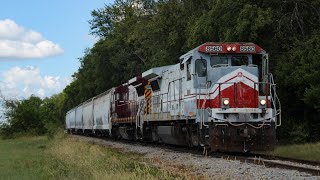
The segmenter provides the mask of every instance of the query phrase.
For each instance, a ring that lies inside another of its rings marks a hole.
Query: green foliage
[[[270,54],[270,69],[276,79],[278,94],[282,103],[282,110],[284,119],[283,126],[278,129],[280,141],[296,142],[320,140],[320,79],[319,62],[320,50],[320,0],[297,0],[287,1],[265,0],[258,1],[250,0],[241,0],[237,1],[227,0],[146,0],[142,1],[130,0],[117,0],[111,5],[106,5],[99,9],[92,11],[92,18],[89,22],[92,34],[100,39],[93,47],[85,50],[85,55],[79,59],[81,64],[77,72],[73,74],[74,81],[65,88],[62,97],[53,97],[38,103],[43,104],[40,108],[37,105],[35,97],[25,102],[12,102],[8,116],[12,117],[9,124],[2,125],[2,134],[10,133],[8,127],[17,126],[18,131],[33,131],[41,134],[37,128],[43,125],[46,132],[62,124],[64,114],[70,109],[90,98],[120,84],[152,67],[160,66],[177,63],[179,56],[205,42],[211,41],[224,42],[252,42],[258,44]],[[27,116],[22,122],[30,123],[31,118],[37,120],[29,125],[14,123]],[[35,107],[27,109],[29,105]],[[46,118],[42,115],[47,112]],[[39,108],[41,112],[34,110]],[[53,113],[48,111],[54,109]]]
[[[6,110],[5,115],[8,122],[1,124],[0,129],[0,135],[5,138],[10,138],[18,136],[29,135],[42,135],[46,133],[51,137],[59,127],[63,126],[65,113],[64,115],[63,107],[65,94],[64,93],[60,93],[49,98],[41,99],[32,95],[32,96],[27,99],[23,100],[16,100],[6,101],[5,106]]]
[[[270,154],[275,156],[279,156],[291,158],[306,160],[317,161],[319,162],[320,160],[320,143],[311,143],[307,144],[298,144],[291,145],[279,146],[272,152]]]
[[[293,118],[289,119],[283,119],[283,123],[281,127],[278,130],[278,138],[280,139],[279,144],[284,144],[293,143],[297,144],[306,142],[308,139],[308,134],[305,122],[300,122]],[[290,137],[290,141],[286,138],[289,137]]]
[[[41,118],[41,114],[39,110],[42,103],[42,101],[40,98],[33,96],[29,97],[31,98],[21,101],[16,101],[11,103],[7,103],[8,108],[7,106],[8,111],[5,114],[8,119],[8,124],[2,127],[2,129],[5,128],[10,128],[6,130],[4,130],[5,133],[12,132],[10,133],[19,132],[17,133],[43,134],[44,132],[44,128],[43,130],[44,123],[42,119]]]
[[[317,58],[320,54],[319,44],[320,18],[320,0],[314,0],[309,1],[303,0],[284,1],[268,0],[257,1],[247,0],[234,1],[230,0],[169,0],[153,1],[116,0],[113,5],[108,5],[92,12],[91,33],[101,39],[80,59],[81,65],[78,72],[74,74],[75,81],[64,90],[66,96],[65,109],[70,109],[84,100],[89,98],[117,85],[150,68],[176,63],[179,56],[205,42],[211,41],[224,42],[253,42],[258,44],[270,53],[270,69],[274,74],[277,84],[277,89],[282,102],[284,122],[278,130],[280,141],[297,142],[316,140],[320,140],[320,114],[319,110],[320,102],[319,62]]]
[[[42,102],[42,106],[40,108],[41,116],[44,123],[44,128],[49,138],[52,138],[54,134],[64,126],[65,122],[65,114],[63,110],[63,104],[65,100],[65,94],[63,93],[59,93],[61,94],[54,95],[49,98],[45,98]]]
[[[309,141],[313,141],[320,140],[320,123],[319,119],[320,115],[319,113],[320,101],[320,78],[319,80],[320,73],[319,69],[320,65],[319,56],[320,58],[320,47],[319,43],[320,39],[320,34],[317,32],[305,40],[296,42],[295,47],[285,55],[283,55],[281,59],[287,59],[279,63],[276,69],[277,79],[277,83],[280,85],[281,89],[279,89],[281,100],[284,104],[285,116],[293,119],[296,124],[305,124],[305,130]]]
[[[80,59],[81,65],[78,72],[74,74],[75,80],[64,90],[66,94],[65,109],[69,109],[87,99],[121,83],[151,67],[160,66],[176,63],[179,56],[198,45],[208,41],[229,41],[246,42],[250,41],[259,44],[271,54],[271,70],[275,72],[278,89],[282,101],[284,115],[293,129],[288,129],[285,125],[279,129],[280,137],[286,141],[292,136],[297,136],[297,141],[310,140],[316,130],[311,130],[319,115],[319,93],[320,89],[318,79],[319,72],[317,69],[319,61],[316,60],[319,55],[319,35],[317,35],[320,25],[319,0],[307,1],[296,0],[292,1],[256,1],[248,0],[234,1],[230,0],[222,1],[185,0],[181,1],[176,0],[168,1],[146,1],[118,0],[112,5],[108,5],[92,12],[92,18],[90,22],[92,33],[101,39]]]

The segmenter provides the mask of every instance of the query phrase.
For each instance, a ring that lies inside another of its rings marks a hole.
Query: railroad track
[[[296,170],[300,172],[305,172],[315,176],[320,176],[320,162],[311,161],[289,158],[270,156],[262,154],[249,154],[247,155],[236,155],[238,156],[232,155],[222,155],[221,158],[226,159],[233,160],[237,160],[241,162],[248,163],[252,163],[257,165],[261,165],[267,167],[279,168],[283,169]]]
[[[190,153],[199,155],[199,154],[210,156],[210,157],[221,158],[228,160],[234,160],[239,161],[245,163],[249,163],[263,166],[283,169],[296,170],[300,172],[305,172],[315,176],[320,176],[320,162],[297,159],[277,156],[273,156],[264,154],[246,153],[248,154],[238,153],[228,153],[214,152],[207,154],[205,154],[205,151],[197,150],[193,149],[189,149],[185,147],[178,146],[172,145],[152,145],[161,148],[165,147],[168,149],[172,150],[186,153]],[[150,144],[142,144],[146,146],[150,146]]]
[[[257,165],[260,165],[264,167],[270,167],[283,169],[296,170],[302,172],[308,173],[314,176],[320,176],[320,162],[296,159],[262,154],[248,153],[249,154],[235,153],[227,153],[215,152],[207,154],[203,151],[199,149],[189,148],[173,145],[168,145],[152,143],[149,143],[137,141],[119,140],[115,140],[111,138],[101,137],[93,137],[96,138],[116,142],[120,142],[149,147],[165,148],[166,149],[178,152],[187,153],[198,155],[202,155],[204,154],[209,157],[220,158],[227,160],[234,161],[239,161],[243,163],[249,163]],[[80,136],[78,135],[71,135],[74,136]]]
[[[228,160],[234,160],[239,161],[245,163],[249,163],[263,166],[283,169],[296,170],[300,172],[305,172],[315,176],[320,176],[320,162],[297,159],[284,157],[267,155],[263,154],[247,153],[249,154],[233,153],[228,153],[214,152],[207,155],[213,157],[218,158],[222,158]],[[169,146],[171,150],[177,150],[181,152],[184,152],[198,154],[204,154],[204,152],[188,150],[183,150],[183,148],[181,147]]]

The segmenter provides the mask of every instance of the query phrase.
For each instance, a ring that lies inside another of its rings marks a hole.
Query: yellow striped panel
[[[150,114],[151,110],[151,100],[152,92],[150,86],[150,82],[148,82],[146,86],[145,84],[145,89],[144,94],[146,105],[145,103],[144,112],[146,114]]]

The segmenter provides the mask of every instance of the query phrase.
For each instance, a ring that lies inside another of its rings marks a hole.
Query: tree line
[[[46,134],[51,138],[57,130],[62,128],[64,125],[65,110],[62,109],[64,102],[65,95],[63,92],[57,95],[54,95],[48,98],[42,99],[33,95],[26,99],[22,100],[10,99],[6,99],[2,96],[1,101],[2,105],[5,109],[4,114],[4,118],[8,120],[0,125],[0,135],[5,138],[11,138],[19,136],[28,135],[41,135]]]
[[[133,77],[150,68],[179,62],[178,57],[188,51],[205,42],[252,42],[258,44],[270,54],[270,69],[273,73],[277,84],[277,91],[282,104],[283,124],[278,130],[278,137],[283,143],[313,141],[320,140],[320,81],[318,68],[320,64],[318,58],[320,54],[320,0],[293,0],[289,1],[281,0],[182,0],[116,0],[114,3],[92,11],[92,18],[89,22],[91,33],[99,39],[92,48],[86,49],[84,56],[79,59],[80,65],[78,71],[73,74],[73,82],[63,90],[63,101],[57,108],[60,120],[63,123],[63,115],[67,110],[92,97]],[[12,117],[8,116],[10,122]]]

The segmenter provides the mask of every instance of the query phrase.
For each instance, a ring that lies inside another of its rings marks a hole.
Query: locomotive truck
[[[148,70],[124,83],[86,101],[66,113],[66,128],[69,133],[84,134],[98,136],[110,136],[114,138],[138,141],[156,142],[193,147],[201,147],[214,151],[233,152],[266,151],[274,149],[276,141],[276,127],[281,126],[281,106],[276,91],[276,86],[272,75],[269,71],[269,60],[268,53],[256,44],[250,43],[223,43],[209,42],[196,47],[180,57],[180,63],[172,65],[153,68]]]

